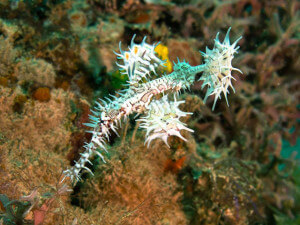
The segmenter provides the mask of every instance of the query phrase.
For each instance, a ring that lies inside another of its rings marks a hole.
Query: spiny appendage
[[[167,141],[168,137],[172,136],[176,136],[180,138],[185,141],[187,141],[180,133],[181,130],[186,130],[193,133],[193,130],[186,127],[187,126],[178,119],[182,118],[193,113],[185,112],[181,111],[178,106],[186,101],[177,101],[174,94],[174,101],[169,101],[167,95],[158,100],[152,101],[151,104],[147,107],[148,111],[146,116],[138,120],[142,122],[140,126],[141,127],[146,129],[146,139],[145,143],[149,142],[148,143],[148,148],[151,142],[151,141],[158,138],[163,140],[168,147],[170,147]]]
[[[228,106],[227,94],[230,93],[228,89],[230,86],[235,93],[235,90],[231,83],[231,79],[236,79],[232,76],[231,71],[234,70],[238,71],[242,73],[239,69],[232,67],[231,63],[233,59],[235,54],[239,48],[239,46],[236,47],[237,43],[242,37],[238,38],[231,46],[229,36],[230,28],[229,28],[225,37],[224,41],[221,43],[218,38],[219,32],[216,36],[215,40],[214,48],[211,50],[206,47],[206,53],[202,52],[201,53],[204,57],[205,65],[203,73],[199,80],[203,80],[202,88],[208,86],[206,94],[204,101],[205,103],[209,95],[214,95],[214,103],[212,109],[214,110],[217,100],[221,97],[221,93],[223,93],[225,98]]]
[[[82,153],[80,153],[81,156],[79,160],[77,161],[73,161],[76,163],[72,167],[64,171],[63,172],[64,176],[61,182],[63,182],[66,177],[69,177],[73,183],[75,180],[76,182],[80,180],[81,179],[80,174],[80,172],[84,169],[93,174],[92,171],[85,165],[88,163],[92,165],[91,161],[89,160],[93,155],[98,154],[102,159],[103,157],[101,153],[97,151],[96,146],[91,142],[89,143],[85,143],[85,146],[84,144],[85,151]]]
[[[88,162],[88,164],[93,165],[89,159],[95,155],[98,155],[102,160],[105,163],[104,157],[102,153],[103,149],[107,153],[105,145],[109,140],[110,134],[110,130],[114,131],[118,135],[116,128],[117,125],[121,124],[121,119],[125,113],[121,111],[119,106],[120,102],[120,99],[115,99],[115,101],[108,99],[107,101],[101,100],[102,104],[97,101],[95,106],[93,110],[91,110],[92,114],[93,115],[89,115],[90,123],[85,123],[83,124],[91,129],[86,131],[93,134],[90,143],[85,143],[83,147],[85,149],[83,153],[80,153],[80,158],[78,161],[74,161],[74,166],[64,171],[64,177],[62,181],[68,176],[73,181],[80,181],[80,172],[84,169],[92,174],[93,174],[91,170],[86,166]]]
[[[152,71],[156,75],[156,69],[160,66],[164,66],[165,61],[158,58],[155,54],[156,54],[154,50],[159,43],[151,45],[146,43],[146,35],[143,40],[140,44],[134,43],[134,39],[136,35],[134,35],[131,41],[131,45],[128,47],[129,51],[123,51],[121,47],[121,42],[119,43],[120,53],[115,53],[118,57],[116,58],[123,60],[123,65],[116,63],[119,67],[123,74],[128,75],[130,85],[134,85],[138,84],[144,77],[147,81],[149,75],[149,78]]]

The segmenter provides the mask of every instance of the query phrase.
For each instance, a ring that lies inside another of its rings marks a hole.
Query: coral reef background
[[[0,224],[158,224],[165,225],[206,224],[300,224],[300,141],[299,137],[300,77],[300,3],[295,0],[215,0],[162,0],[85,0],[1,0],[0,5]],[[237,94],[229,96],[230,108],[223,98],[217,105],[215,110],[211,112],[212,98],[205,105],[199,95],[203,96],[200,81],[192,86],[191,90],[180,97],[186,101],[181,110],[194,113],[185,121],[195,134],[183,133],[188,142],[171,138],[170,149],[160,141],[154,141],[148,149],[144,144],[144,132],[137,129],[138,125],[133,118],[125,122],[119,131],[121,137],[112,137],[104,165],[99,158],[94,158],[92,170],[96,175],[83,174],[83,180],[76,185],[72,194],[59,184],[62,171],[79,157],[84,142],[91,138],[82,124],[88,121],[88,115],[95,99],[106,96],[122,88],[128,79],[118,71],[115,64],[119,41],[129,44],[134,33],[138,43],[146,34],[150,43],[161,41],[161,45],[156,50],[160,57],[167,60],[167,71],[172,71],[172,61],[185,59],[192,65],[199,64],[203,60],[198,50],[211,46],[217,31],[223,38],[228,27],[232,27],[232,41],[241,36],[239,55],[232,63],[243,71],[243,76],[236,73],[234,85]]]

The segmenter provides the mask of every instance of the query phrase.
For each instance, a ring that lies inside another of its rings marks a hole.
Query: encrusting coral
[[[203,73],[199,80],[204,81],[202,87],[208,86],[204,102],[208,96],[214,95],[214,108],[217,100],[221,97],[222,92],[227,102],[228,87],[233,88],[231,82],[232,76],[231,72],[238,69],[232,67],[231,62],[239,47],[236,46],[240,38],[236,40],[233,44],[230,44],[229,35],[230,30],[229,28],[223,42],[220,42],[217,35],[213,50],[206,49],[206,53],[202,53],[205,59],[205,63],[197,66],[190,66],[186,61],[174,63],[173,72],[156,79],[150,78],[157,76],[157,69],[164,65],[164,61],[157,57],[154,50],[157,44],[151,45],[146,43],[146,36],[140,45],[134,42],[135,34],[133,37],[128,51],[123,51],[120,44],[120,53],[116,53],[118,59],[122,60],[124,64],[117,63],[123,74],[127,75],[129,79],[128,84],[129,88],[119,93],[120,97],[112,96],[112,100],[106,97],[107,101],[100,99],[101,103],[97,101],[97,105],[90,116],[90,123],[84,124],[93,129],[87,132],[92,133],[92,140],[84,145],[85,150],[81,155],[80,159],[76,161],[74,166],[64,171],[65,176],[62,181],[68,176],[76,183],[80,178],[80,173],[83,168],[92,173],[85,163],[92,164],[90,159],[93,155],[97,155],[105,162],[104,156],[99,150],[107,151],[104,143],[109,140],[110,134],[110,130],[114,131],[117,135],[116,126],[121,123],[122,118],[127,118],[130,114],[135,113],[140,114],[145,113],[150,115],[142,118],[142,127],[147,129],[146,137],[146,142],[158,138],[162,139],[167,144],[168,137],[174,135],[185,140],[180,133],[181,129],[193,131],[183,125],[179,118],[188,115],[178,109],[178,104],[185,102],[168,101],[166,96],[160,100],[152,101],[155,97],[159,98],[163,94],[171,92],[177,94],[182,90],[189,89],[194,82],[197,73]]]
[[[25,59],[22,59],[17,65],[15,69],[15,75],[18,79],[20,84],[24,83],[25,82],[32,82],[40,86],[40,85],[48,87],[53,87],[53,86],[55,82],[56,74],[53,65],[49,63],[42,59],[33,59],[29,60]]]

